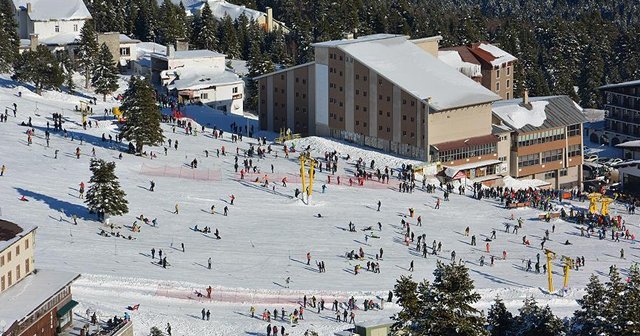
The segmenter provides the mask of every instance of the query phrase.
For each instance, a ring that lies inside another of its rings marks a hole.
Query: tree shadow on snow
[[[28,199],[31,199],[45,203],[50,209],[61,212],[68,216],[76,215],[78,219],[87,220],[96,220],[96,217],[90,215],[86,207],[82,205],[72,203],[64,201],[42,194],[24,189],[20,188],[14,188],[20,195],[24,196]]]

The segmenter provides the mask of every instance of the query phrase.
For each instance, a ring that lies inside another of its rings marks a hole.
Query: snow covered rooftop
[[[38,43],[49,45],[67,45],[79,42],[80,38],[80,34],[77,32],[73,32],[69,33],[63,33],[54,35],[47,38],[40,39]]]
[[[82,0],[13,0],[14,6],[20,10],[27,10],[27,3],[31,3],[32,11],[28,14],[31,20],[38,21],[61,20],[72,20],[89,19],[91,18],[91,14]]]
[[[640,149],[640,140],[632,140],[634,141],[629,141],[616,145],[616,147],[623,148],[633,148]]]
[[[379,34],[375,34],[358,37],[354,39],[345,39],[328,41],[316,43],[312,44],[313,47],[336,47],[342,45],[373,41],[378,40],[392,38],[396,38],[402,35],[388,34],[381,33]]]
[[[493,66],[499,66],[506,63],[512,62],[517,60],[517,58],[507,52],[492,44],[484,43],[480,43],[472,46],[471,50],[476,56],[489,63]]]
[[[166,47],[165,52],[161,53],[154,54],[154,57],[165,59],[189,59],[208,58],[212,58],[225,57],[226,55],[214,51],[208,50],[196,50],[174,51],[174,55],[170,57],[166,56]]]
[[[392,35],[380,34],[368,38],[349,40],[340,43],[336,46],[382,76],[421,100],[431,98],[430,107],[435,110],[443,110],[491,102],[501,99],[500,97],[446,64],[440,61],[401,35]]]
[[[80,274],[43,269],[38,269],[37,273],[33,273],[21,280],[12,287],[0,294],[0,322],[5,321],[7,327],[12,325],[16,321],[20,320],[26,317],[39,307],[43,302],[47,300],[80,276]]]
[[[444,165],[448,167],[444,171],[449,178],[453,177],[460,171],[482,167],[488,166],[501,163],[502,161],[494,159],[492,160],[487,160],[476,162],[470,163],[454,166],[450,166]]]
[[[550,183],[542,180],[534,179],[517,179],[510,176],[505,176],[502,180],[504,187],[508,188],[512,188],[515,190],[521,190],[531,188],[535,188],[533,189],[549,186]]]
[[[629,81],[620,83],[610,84],[599,87],[599,89],[603,90],[604,89],[612,89],[625,87],[632,86],[640,86],[640,80],[632,80],[634,81]]]
[[[180,68],[171,70],[163,71],[161,75],[170,74],[175,74],[176,79],[167,86],[168,89],[185,90],[189,89],[194,90],[202,89],[218,85],[241,83],[242,81],[237,74],[231,71],[225,71],[221,72],[217,71],[212,71],[211,68],[201,67],[190,67],[188,68]]]
[[[133,39],[128,36],[124,34],[119,34],[119,41],[121,44],[125,43],[139,43],[142,41],[135,39]]]
[[[29,225],[19,225],[12,222],[0,219],[0,252],[7,248],[20,239],[37,228],[37,226]]]
[[[585,116],[572,99],[567,96],[547,96],[543,97],[533,97],[529,98],[531,109],[525,108],[522,104],[522,99],[517,99],[498,101],[493,104],[493,115],[499,118],[503,123],[514,131],[525,132],[530,132],[542,129],[558,128],[587,122]]]
[[[438,59],[443,62],[459,71],[468,77],[472,78],[475,77],[480,77],[482,76],[480,64],[473,63],[464,61],[459,52],[455,50],[440,50],[438,53]]]
[[[151,42],[141,42],[137,44],[137,48],[136,49],[138,54],[138,58],[143,58],[141,57],[149,56],[152,54],[158,54],[162,55],[166,54],[166,46],[157,43]]]

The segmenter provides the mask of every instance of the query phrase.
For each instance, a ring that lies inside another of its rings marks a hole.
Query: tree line
[[[571,317],[562,319],[554,315],[549,306],[540,306],[533,297],[526,298],[516,314],[512,314],[498,296],[486,315],[472,306],[480,300],[480,295],[474,291],[474,286],[467,269],[463,264],[453,262],[449,264],[438,262],[435,269],[433,283],[426,280],[418,283],[410,277],[403,276],[397,280],[394,290],[396,301],[403,309],[392,318],[396,321],[392,328],[394,335],[402,335],[497,336],[539,336],[638,335],[640,331],[640,310],[637,306],[637,301],[640,297],[640,272],[637,263],[628,270],[628,276],[624,281],[619,270],[614,266],[610,267],[607,281],[603,283],[595,274],[591,276],[584,296],[577,301],[580,307]]]

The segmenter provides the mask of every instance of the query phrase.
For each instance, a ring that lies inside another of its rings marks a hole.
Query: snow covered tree
[[[193,20],[191,42],[197,50],[198,49],[217,50],[218,46],[217,33],[218,29],[216,20],[207,1],[205,4],[199,16],[198,16]]]
[[[562,320],[561,320],[554,315],[548,305],[543,308],[538,306],[536,300],[532,297],[524,299],[524,305],[519,310],[519,314],[515,319],[513,327],[510,335],[521,336],[560,336],[566,334]]]
[[[468,269],[463,265],[454,263],[448,264],[438,262],[434,273],[435,279],[431,285],[426,281],[419,284],[416,291],[417,302],[411,293],[415,285],[410,279],[401,279],[396,286],[396,295],[400,295],[398,303],[402,305],[403,309],[395,318],[396,322],[393,328],[397,332],[420,336],[435,335],[444,335],[477,336],[488,335],[485,326],[485,318],[472,305],[479,301],[480,295],[474,292],[473,282],[468,273]]]
[[[135,143],[136,151],[138,154],[142,154],[144,145],[148,145],[153,146],[162,143],[164,138],[160,124],[161,120],[161,113],[155,101],[155,93],[148,80],[132,77],[129,83],[129,88],[125,91],[122,107],[126,121],[122,131],[124,138]]]
[[[393,318],[396,322],[392,329],[395,331],[404,331],[408,332],[411,331],[412,324],[415,320],[420,307],[417,294],[418,284],[410,277],[402,276],[397,281],[394,287],[394,294],[396,298],[396,303],[402,307],[402,310],[396,314]]]
[[[606,334],[606,328],[609,323],[606,319],[606,307],[608,300],[605,286],[599,280],[597,276],[592,275],[586,287],[586,293],[582,298],[577,300],[581,308],[574,312],[574,316],[572,320],[570,334],[576,336],[599,335]]]
[[[488,328],[491,336],[509,336],[513,325],[513,316],[507,309],[503,301],[498,297],[497,297],[494,304],[490,308],[487,315],[487,318],[489,326]]]
[[[240,47],[238,43],[238,39],[236,34],[236,30],[233,21],[229,15],[226,14],[218,28],[218,33],[219,47],[222,52],[227,55],[228,59],[235,59],[239,57],[240,53]]]
[[[172,44],[181,39],[186,38],[186,30],[184,12],[179,6],[175,5],[169,0],[163,0],[162,4],[159,10],[160,19],[159,24],[159,39],[161,43],[168,44]]]
[[[90,165],[90,169],[92,173],[92,177],[89,181],[90,185],[88,189],[85,201],[90,212],[97,214],[99,219],[104,221],[109,217],[122,215],[128,213],[128,202],[125,198],[126,194],[121,188],[117,177],[115,174],[115,162],[107,162],[101,159],[92,159]]]
[[[75,84],[73,81],[73,76],[74,72],[73,63],[69,55],[68,51],[65,51],[61,56],[60,61],[62,70],[64,75],[64,83],[67,87],[68,92],[73,92],[75,89]]]
[[[258,91],[256,80],[254,78],[273,71],[275,67],[268,57],[262,53],[259,45],[259,41],[254,40],[251,50],[251,56],[247,64],[249,76],[245,92],[246,94],[245,104],[247,109],[257,109]]]
[[[54,57],[45,45],[39,45],[35,51],[24,51],[18,60],[14,68],[14,75],[11,77],[15,80],[33,83],[37,94],[41,94],[43,89],[58,89],[64,83],[64,76],[59,62]]]
[[[11,0],[0,0],[0,72],[7,72],[12,68],[13,64],[18,58],[19,54],[18,55],[19,38],[17,32],[17,24],[14,17],[14,6]]]
[[[97,34],[94,27],[93,21],[89,20],[83,26],[80,33],[80,39],[77,58],[77,61],[85,76],[85,89],[88,89],[99,50],[99,46],[97,40]]]
[[[118,70],[113,59],[113,57],[107,45],[103,43],[100,49],[96,62],[92,80],[92,85],[95,89],[95,92],[103,95],[103,101],[106,101],[106,95],[111,93],[118,89]]]
[[[267,43],[270,47],[270,54],[272,62],[287,67],[292,65],[292,61],[287,52],[285,38],[284,34],[281,29],[277,29],[272,32],[268,42]]]

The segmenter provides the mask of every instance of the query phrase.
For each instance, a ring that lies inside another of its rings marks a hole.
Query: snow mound
[[[518,190],[532,188],[536,189],[542,187],[547,186],[551,183],[541,180],[535,179],[516,179],[510,176],[503,177],[504,186],[507,188],[511,188],[515,190]]]
[[[546,114],[545,109],[549,102],[547,101],[536,101],[530,103],[532,107],[530,110],[520,105],[515,105],[495,106],[493,110],[504,122],[515,129],[519,129],[527,125],[530,125],[534,127],[540,127],[546,121]]]

